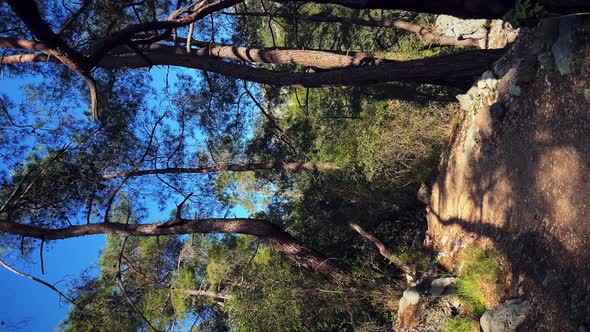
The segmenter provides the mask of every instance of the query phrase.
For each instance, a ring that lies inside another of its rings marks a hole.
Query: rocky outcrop
[[[580,18],[567,17],[542,21],[537,27],[525,31],[502,59],[465,94],[458,97],[463,110],[460,114],[461,121],[450,140],[451,145],[441,164],[439,176],[432,189],[427,211],[428,228],[425,246],[439,253],[440,263],[450,270],[456,262],[456,252],[475,241],[478,245],[494,247],[504,258],[505,295],[509,297],[520,296],[530,304],[532,319],[525,322],[524,330],[540,330],[581,331],[590,329],[590,278],[590,213],[590,187],[586,185],[590,179],[590,115],[588,111],[590,64],[590,17],[582,24],[563,22]],[[566,39],[573,47],[561,44]],[[572,56],[563,57],[564,52]]]
[[[500,20],[466,20],[446,15],[438,15],[435,22],[436,31],[442,35],[454,37],[458,40],[467,39],[480,39],[480,48],[503,48],[508,44],[514,42],[518,34],[518,30],[513,28],[508,24]]]
[[[501,304],[493,310],[489,310],[484,313],[480,319],[481,328],[483,332],[514,332],[526,319],[530,311],[530,305],[528,302],[517,299],[509,300]]]
[[[456,295],[447,292],[449,286],[456,282],[457,279],[452,277],[444,277],[435,279],[425,279],[419,285],[408,288],[404,293],[399,303],[399,308],[396,327],[397,331],[428,332],[440,332],[444,323],[451,319],[458,313],[458,309],[460,305]]]

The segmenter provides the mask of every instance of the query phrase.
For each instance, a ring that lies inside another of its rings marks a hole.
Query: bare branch
[[[413,278],[415,274],[414,269],[408,265],[398,256],[389,251],[385,245],[381,241],[371,234],[365,231],[362,227],[357,224],[351,223],[350,226],[354,230],[364,238],[369,241],[373,243],[378,249],[381,255],[393,263],[397,267],[403,271],[408,277]]]
[[[294,162],[267,162],[265,163],[235,164],[220,164],[216,166],[208,167],[184,168],[177,167],[156,169],[141,170],[137,170],[129,172],[104,174],[102,176],[103,179],[109,179],[125,177],[134,177],[147,175],[164,174],[204,174],[229,171],[238,172],[268,170],[304,171],[310,172],[318,170],[323,170],[338,169],[337,165],[333,163]]]
[[[348,271],[336,265],[329,259],[318,253],[291,236],[277,225],[264,220],[244,218],[225,219],[221,218],[203,219],[183,219],[178,222],[168,223],[134,224],[105,223],[78,225],[55,229],[51,229],[0,220],[0,232],[48,240],[55,240],[97,234],[109,234],[123,236],[158,236],[169,235],[226,233],[245,234],[255,236],[265,241],[273,248],[289,257],[301,266],[326,275],[335,280],[344,281],[351,279]]]
[[[53,285],[41,279],[37,278],[33,276],[17,270],[12,267],[5,262],[1,259],[0,260],[0,265],[1,265],[8,270],[20,276],[34,281],[43,285],[47,287],[58,294],[61,297],[65,299],[72,304],[80,309],[84,309],[78,305],[75,301],[67,296]]]

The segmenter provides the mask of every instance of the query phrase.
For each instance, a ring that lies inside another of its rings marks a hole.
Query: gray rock
[[[522,89],[517,85],[513,83],[511,83],[509,88],[508,93],[513,96],[520,96],[522,92]]]
[[[583,92],[585,100],[590,103],[590,89],[584,89],[584,94]]]
[[[553,45],[551,49],[554,57],[557,68],[562,76],[572,73],[574,69],[574,60],[576,55],[575,50],[575,43],[574,39],[576,30],[584,21],[582,17],[578,16],[570,16],[561,19],[559,25],[559,36],[557,40]]]
[[[528,302],[517,299],[509,300],[497,306],[495,309],[486,311],[480,319],[480,324],[483,332],[510,332],[515,331],[525,320],[531,309],[530,305]]]
[[[497,102],[493,104],[492,104],[489,109],[490,115],[493,121],[501,121],[504,117],[506,113],[506,107],[504,103],[502,102]]]
[[[472,86],[467,92],[466,94],[457,95],[456,98],[459,102],[462,110],[470,111],[474,109],[476,105],[475,104],[479,95],[479,90],[476,86]]]
[[[444,278],[439,278],[432,281],[430,288],[430,294],[437,297],[442,295],[447,287],[457,281],[457,279],[453,277],[442,277]]]
[[[435,25],[436,31],[440,34],[457,38],[477,38],[475,39],[483,38],[486,34],[486,20],[482,19],[477,20],[469,19],[470,20],[460,19],[452,16],[444,15],[440,15],[436,17]]]
[[[559,36],[559,19],[546,19],[544,20],[540,20],[537,26],[533,31],[533,36],[532,41],[528,49],[530,54],[541,54],[549,50]]]
[[[461,95],[457,95],[456,98],[459,102],[462,110],[471,110],[474,104],[475,100],[471,95],[467,94],[463,94]]]
[[[497,81],[494,77],[494,76],[493,72],[487,70],[477,82],[477,86],[480,90],[485,89],[494,90],[496,86],[497,82]]]
[[[401,315],[405,309],[411,305],[417,305],[420,299],[420,295],[416,287],[411,287],[409,288],[403,292],[403,295],[399,302],[399,310],[398,315]]]
[[[535,56],[530,56],[520,61],[517,67],[517,72],[516,83],[521,86],[529,84],[534,81],[537,75],[537,68],[538,58]]]

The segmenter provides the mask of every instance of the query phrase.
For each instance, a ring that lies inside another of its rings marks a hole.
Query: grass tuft
[[[501,281],[502,274],[499,265],[500,256],[496,252],[474,248],[467,248],[461,254],[460,260],[461,264],[457,273],[460,278],[457,284],[457,289],[467,312],[475,317],[479,317],[488,309],[496,306],[499,302],[502,294]]]
[[[475,332],[479,331],[479,323],[475,320],[471,318],[457,317],[450,320],[443,325],[443,332]]]

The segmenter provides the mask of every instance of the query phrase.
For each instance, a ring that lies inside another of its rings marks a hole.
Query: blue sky
[[[69,304],[63,300],[54,292],[43,285],[17,275],[5,269],[0,266],[0,331],[53,331],[56,327],[66,316],[69,310]],[[106,245],[106,238],[103,234],[86,237],[55,241],[45,245],[44,255],[45,275],[41,275],[38,250],[33,253],[29,262],[24,261],[14,254],[4,252],[1,256],[11,266],[21,271],[35,276],[53,284],[63,291],[68,291],[68,280],[72,280],[86,271],[95,275],[99,272],[96,269],[100,250]],[[21,87],[36,79],[32,76],[30,80],[0,79],[0,92],[8,94],[15,101],[22,99]],[[165,77],[168,73],[169,86],[173,88],[178,69],[172,69],[167,73],[167,68],[152,68],[153,85],[158,91],[164,87]],[[148,213],[154,220],[167,218],[172,207],[161,213],[155,202]],[[232,209],[231,216],[245,217],[250,214],[242,207],[238,206]],[[155,106],[160,101],[149,101],[150,106]]]
[[[0,330],[34,331],[53,331],[59,322],[64,319],[68,311],[69,304],[60,300],[57,294],[43,285],[17,275],[3,268],[0,268],[0,321],[4,321],[8,328]],[[44,251],[45,275],[41,274],[39,264],[26,263],[21,260],[6,258],[6,263],[23,272],[31,274],[53,284],[60,289],[65,289],[68,285],[60,282],[79,275],[85,270],[98,261],[99,255],[99,250],[105,246],[105,235],[96,235],[52,242]],[[39,263],[38,251],[31,256],[32,263]],[[22,320],[23,324],[16,324]]]
[[[69,304],[61,301],[56,293],[43,285],[17,275],[0,266],[0,331],[53,331],[59,322],[64,319],[68,311]],[[86,237],[52,242],[45,246],[44,255],[45,270],[46,274],[42,275],[40,270],[38,250],[32,255],[28,263],[9,253],[3,253],[2,258],[11,266],[23,272],[33,275],[53,284],[60,289],[66,288],[64,281],[70,280],[91,267],[93,262],[97,262],[99,257],[99,250],[104,247],[106,242],[104,234]],[[8,94],[14,101],[22,99],[21,87],[29,82],[12,79],[1,79],[0,84],[0,92]]]

